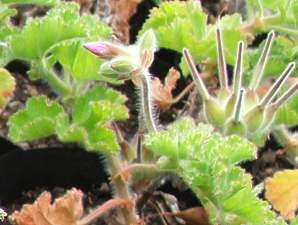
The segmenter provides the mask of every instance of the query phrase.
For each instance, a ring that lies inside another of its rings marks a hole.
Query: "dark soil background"
[[[46,190],[50,191],[54,197],[60,196],[73,186],[82,189],[85,194],[84,201],[86,212],[112,197],[108,174],[104,167],[104,156],[97,153],[87,152],[75,144],[62,144],[53,137],[16,146],[5,139],[7,132],[6,122],[10,115],[22,108],[29,97],[43,94],[52,98],[56,97],[47,85],[39,81],[35,82],[30,81],[26,74],[28,67],[22,62],[16,61],[8,64],[7,69],[13,73],[17,83],[15,94],[0,117],[0,134],[4,137],[0,139],[0,207],[10,213],[20,208],[25,203],[31,203],[37,198],[39,194]],[[163,224],[153,202],[162,202],[163,193],[167,193],[175,197],[181,210],[196,206],[200,206],[200,202],[178,177],[169,176],[164,183],[156,187],[148,196],[147,204],[141,205],[139,209],[147,224]],[[279,147],[272,137],[269,137],[265,147],[259,151],[258,159],[241,165],[248,172],[252,174],[254,184],[259,184],[277,171],[287,168],[292,168],[281,152]],[[130,118],[126,121],[118,124],[126,139],[131,139],[137,130],[138,113],[136,109],[137,95],[132,83],[127,82],[123,85],[112,87],[120,91],[128,97],[127,105],[130,110]],[[183,115],[195,115],[199,109],[195,103],[199,102],[194,91],[193,91],[168,110],[159,114],[159,121],[165,126]],[[163,80],[171,66],[177,69],[182,55],[172,50],[160,49],[155,55],[155,59],[150,71],[156,76]],[[155,6],[154,1],[144,0],[138,7],[136,13],[130,18],[130,42],[134,43],[138,32],[148,15],[150,9]],[[201,1],[205,10],[211,16],[217,16],[225,6],[222,2],[214,0],[210,1]],[[22,24],[25,19],[23,13],[32,10],[40,16],[45,12],[46,8],[29,8],[19,8],[19,13],[15,20],[15,24]],[[181,77],[174,92],[174,97],[179,93],[191,82],[190,78]],[[93,224],[109,224],[112,214]],[[254,43],[256,47],[265,36],[260,36]],[[169,224],[181,224],[177,220]],[[233,11],[233,6],[229,5],[228,10]],[[10,224],[7,220],[2,224]]]

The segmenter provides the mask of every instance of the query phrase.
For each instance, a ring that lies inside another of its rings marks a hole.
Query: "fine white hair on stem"
[[[141,86],[140,90],[141,100],[141,108],[140,112],[142,115],[143,121],[145,124],[145,126],[149,132],[157,132],[158,130],[157,126],[155,120],[156,122],[155,116],[156,118],[156,112],[153,99],[152,98],[151,77],[150,72],[146,70],[141,76]]]

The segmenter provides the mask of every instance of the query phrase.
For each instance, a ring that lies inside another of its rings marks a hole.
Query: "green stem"
[[[115,177],[114,181],[113,182],[115,189],[116,198],[119,198],[130,201],[129,200],[133,201],[133,197],[131,196],[129,192],[127,183],[124,182],[121,177],[117,177],[116,175],[120,173],[121,168],[121,164],[119,158],[116,156],[112,155],[108,155],[106,156],[107,164],[111,172],[111,177]],[[124,208],[121,208],[122,213],[126,221],[126,224],[137,224],[138,218],[138,217],[134,209],[131,209],[123,207]]]
[[[285,126],[279,126],[273,130],[273,134],[274,136],[277,140],[284,148],[286,151],[287,157],[291,163],[292,163],[296,166],[298,166],[298,142],[297,138],[293,137],[290,132],[289,132]]]
[[[152,96],[151,91],[151,76],[148,71],[149,70],[147,70],[143,72],[141,79],[141,88],[142,112],[144,121],[148,132],[157,132],[157,129],[154,118],[154,113]]]
[[[48,68],[46,64],[45,59],[42,60],[41,70],[42,68],[43,77],[55,91],[57,91],[60,95],[65,96],[70,95],[72,91],[70,86],[63,82],[52,70]]]
[[[290,141],[290,136],[288,132],[285,127],[278,127],[273,130],[273,133],[275,137],[281,145],[286,146]]]
[[[296,25],[294,20],[285,16],[283,16],[279,14],[277,14],[277,15],[265,17],[257,17],[252,20],[249,24],[245,24],[245,25],[241,27],[241,30],[254,33],[265,32],[272,30],[276,30],[276,31],[291,35],[296,36],[298,35],[298,30],[287,27],[285,26],[294,26]]]

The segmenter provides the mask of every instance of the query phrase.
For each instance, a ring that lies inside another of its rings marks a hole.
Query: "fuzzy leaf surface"
[[[12,48],[13,55],[17,58],[28,60],[36,60],[43,56],[47,49],[54,44],[63,41],[74,38],[81,38],[89,36],[97,35],[101,33],[103,37],[110,34],[111,30],[102,24],[93,16],[80,16],[79,7],[77,4],[71,3],[61,3],[56,7],[52,8],[44,17],[35,19],[29,19],[20,33],[13,35],[10,41]]]
[[[99,78],[98,72],[101,62],[96,56],[91,54],[85,50],[82,46],[84,42],[83,40],[71,40],[62,43],[56,46],[53,51],[53,58],[63,66],[63,68],[77,80],[98,80]]]
[[[56,127],[57,134],[60,140],[66,142],[82,142],[87,149],[94,150],[103,151],[108,153],[112,153],[118,150],[118,146],[116,137],[113,131],[109,129],[110,122],[118,120],[123,120],[128,117],[128,113],[127,109],[124,105],[126,98],[117,92],[110,89],[100,87],[96,87],[82,96],[77,98],[73,109],[71,121],[68,116],[61,114]]]
[[[45,96],[31,97],[26,103],[25,108],[19,111],[10,117],[8,123],[9,127],[9,131],[8,135],[13,141],[17,142],[28,141],[46,137],[55,134],[55,127],[57,122],[57,118],[59,114],[64,113],[64,110],[62,106],[55,102],[49,101]]]
[[[237,164],[244,161],[256,158],[256,149],[253,144],[237,136],[223,137],[217,133],[209,126],[200,124],[197,127],[191,119],[184,119],[172,125],[169,129],[156,134],[151,134],[146,137],[145,143],[148,148],[161,157],[159,163],[161,168],[174,170],[186,181],[198,196],[207,212],[211,224],[233,225],[246,224],[251,225],[268,224],[286,224],[269,209],[269,205],[257,197],[252,187],[251,176],[245,173]]]
[[[264,76],[268,78],[269,77],[278,77],[286,67],[288,63],[293,62],[298,63],[298,49],[297,45],[290,40],[282,36],[278,36],[273,42],[272,46],[266,66],[264,72]],[[257,49],[248,51],[248,55],[249,67],[247,71],[253,70],[258,61],[264,46],[265,42],[264,40]],[[297,68],[293,71],[291,76],[298,76],[298,70]]]
[[[199,2],[200,1],[175,1],[171,2],[164,2],[160,4],[159,8],[152,9],[149,17],[144,24],[139,35],[151,28],[155,30],[160,47],[172,49],[182,53],[182,48],[188,48],[191,52],[196,62],[199,63],[203,60],[209,58],[216,63],[215,25],[211,25],[207,26],[207,16],[203,11]],[[225,50],[227,63],[232,64],[235,62],[235,56],[237,48],[237,41],[244,39],[238,28],[240,27],[241,22],[241,18],[239,14],[235,14],[231,16],[224,16],[221,20],[221,25],[223,32],[224,52]]]
[[[54,5],[60,2],[60,0],[1,0],[0,3],[9,4],[30,4],[47,5]]]

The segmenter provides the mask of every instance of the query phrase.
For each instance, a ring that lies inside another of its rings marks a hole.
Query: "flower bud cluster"
[[[153,30],[150,29],[142,35],[136,44],[128,46],[124,46],[118,43],[106,42],[92,42],[84,44],[84,47],[99,57],[106,60],[100,67],[100,75],[110,78],[114,79],[121,80],[133,79],[138,84],[135,74],[140,74],[141,71],[149,68],[153,61],[154,52],[155,52],[157,48],[157,44],[155,36]]]
[[[188,49],[184,49],[183,53],[197,88],[203,100],[204,107],[203,108],[206,120],[225,134],[238,134],[251,140],[258,145],[262,145],[266,137],[271,130],[273,126],[274,119],[277,109],[289,99],[298,89],[298,82],[290,87],[282,96],[276,98],[279,90],[295,68],[295,63],[291,62],[267,92],[263,95],[258,93],[258,90],[275,34],[272,30],[268,36],[261,56],[257,64],[249,86],[246,88],[242,87],[242,71],[244,44],[242,41],[238,43],[238,47],[236,63],[234,67],[233,81],[231,86],[228,86],[228,79],[223,46],[221,30],[217,28],[216,33],[216,37],[218,57],[218,64],[220,87],[215,96],[211,96],[203,82],[199,72],[198,72]]]

